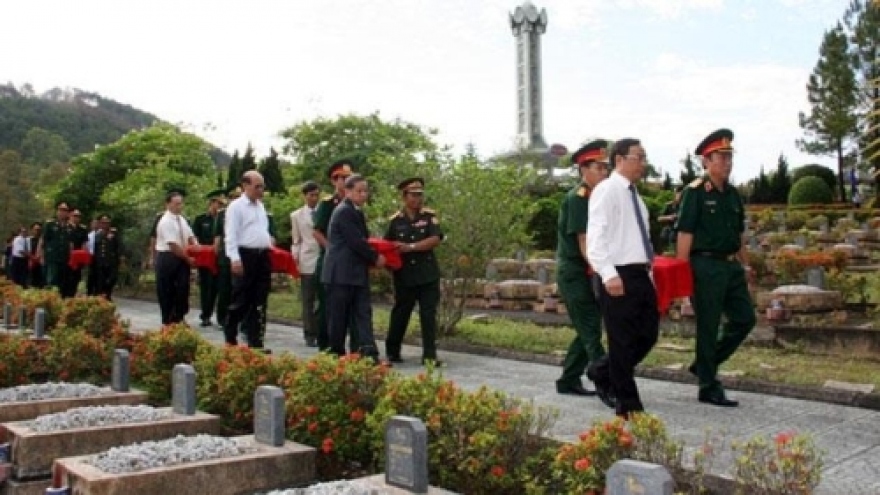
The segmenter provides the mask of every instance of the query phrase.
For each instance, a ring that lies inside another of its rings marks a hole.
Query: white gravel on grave
[[[303,488],[299,488],[268,492],[262,495],[388,495],[388,491],[376,488],[370,487],[356,481],[335,481],[333,482],[322,483]]]
[[[47,383],[17,386],[15,387],[0,389],[0,403],[13,402],[23,402],[54,399],[81,398],[108,395],[112,393],[111,389],[107,387],[99,387],[90,384],[58,382],[49,382]]]
[[[152,441],[112,448],[104,452],[90,456],[83,461],[107,473],[114,474],[128,473],[195,462],[238,456],[257,451],[253,446],[240,444],[236,439],[201,434],[194,436],[178,436],[174,438],[160,441]]]
[[[66,411],[40,416],[26,423],[31,430],[42,433],[74,429],[103,427],[117,425],[155,422],[167,419],[173,415],[169,409],[160,410],[147,405],[139,405],[133,406],[123,405],[121,406],[94,406],[75,408]]]

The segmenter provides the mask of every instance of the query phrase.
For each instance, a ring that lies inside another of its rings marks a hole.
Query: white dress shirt
[[[169,241],[178,244],[182,249],[186,249],[190,239],[195,237],[186,219],[180,215],[176,215],[167,210],[161,218],[157,225],[156,252],[171,252]]]
[[[87,249],[90,254],[94,255],[95,241],[96,236],[98,231],[96,230],[92,230],[94,231],[89,232],[88,236]]]
[[[291,213],[290,217],[291,221],[291,228],[292,242],[291,251],[294,258],[297,262],[300,273],[308,275],[314,274],[318,257],[320,253],[320,247],[313,234],[313,218],[314,210],[306,205]]]
[[[587,253],[589,262],[604,282],[618,276],[615,266],[649,262],[635,213],[629,188],[631,182],[614,170],[607,180],[600,182],[593,190],[590,196],[587,230]],[[649,222],[648,211],[640,196],[636,193],[639,210],[647,229]]]
[[[14,238],[11,253],[13,257],[25,257],[28,253],[28,244],[29,242],[26,236],[19,235]]]
[[[224,221],[225,236],[224,240],[226,253],[232,262],[240,261],[239,248],[266,249],[272,246],[272,240],[269,230],[268,216],[261,201],[251,201],[245,194],[231,202],[227,208]]]

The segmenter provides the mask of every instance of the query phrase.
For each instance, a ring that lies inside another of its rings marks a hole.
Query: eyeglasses
[[[647,160],[647,155],[625,155],[625,157],[629,159],[638,161],[642,163],[647,163],[648,159]]]

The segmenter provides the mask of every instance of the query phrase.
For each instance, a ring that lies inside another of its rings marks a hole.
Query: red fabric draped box
[[[402,259],[398,250],[393,242],[387,240],[376,238],[369,238],[368,241],[369,245],[380,254],[384,256],[386,260],[386,267],[392,270],[399,270],[402,266]]]
[[[295,278],[299,278],[300,274],[297,264],[290,251],[273,246],[270,251],[270,255],[272,271],[274,273],[286,273]]]
[[[71,269],[76,270],[86,266],[90,265],[92,259],[92,255],[88,251],[84,249],[79,249],[75,250],[71,250],[69,257],[68,265]]]
[[[662,256],[655,256],[652,267],[657,296],[658,311],[662,314],[666,312],[674,299],[691,296],[693,292],[693,279],[690,265],[688,261]]]
[[[217,254],[213,245],[191,245],[187,247],[187,254],[195,259],[195,266],[198,268],[205,268],[211,271],[212,275],[217,275],[218,271],[217,260]]]

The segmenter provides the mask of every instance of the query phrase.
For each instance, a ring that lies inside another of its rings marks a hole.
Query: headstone
[[[780,224],[778,228],[778,232],[783,234],[787,232],[787,228],[785,224],[783,223],[784,224]]]
[[[172,374],[172,409],[175,414],[194,415],[196,411],[196,374],[194,369],[191,365],[185,364],[178,364],[174,366]]]
[[[829,232],[829,226],[827,222],[827,221],[823,221],[820,225],[819,228],[820,232],[824,234]]]
[[[825,290],[825,272],[823,267],[811,267],[806,270],[807,281],[807,285],[815,287],[821,290]]]
[[[4,329],[11,329],[12,327],[11,323],[12,319],[12,304],[8,302],[5,302],[3,311]]]
[[[20,306],[19,309],[18,328],[23,332],[27,327],[27,312],[28,308],[25,306]]]
[[[273,446],[282,446],[285,442],[285,408],[284,393],[279,387],[263,385],[258,387],[254,394],[254,437],[257,442]]]
[[[858,247],[858,239],[856,235],[852,233],[850,233],[846,235],[846,242],[852,246],[857,247]]]
[[[672,495],[674,484],[673,479],[665,467],[655,464],[632,460],[621,460],[614,463],[606,474],[606,495]]]
[[[853,211],[849,211],[847,214],[848,221],[849,220],[854,220],[854,213]]]
[[[385,429],[385,441],[386,469],[385,478],[386,484],[408,490],[413,493],[426,494],[428,490],[427,450],[427,429],[420,419],[403,416],[394,416],[388,422]]]
[[[869,224],[866,222],[862,222],[860,229],[866,232],[867,232],[871,230]]]
[[[487,265],[486,270],[486,278],[489,280],[493,280],[497,279],[498,275],[498,268],[493,264],[491,263]]]
[[[549,273],[545,266],[540,266],[537,271],[537,280],[542,284],[549,284]]]
[[[525,250],[521,249],[517,250],[515,258],[516,260],[517,261],[521,263],[526,261],[526,254]]]
[[[46,318],[46,313],[45,309],[41,308],[37,308],[35,311],[34,326],[34,338],[45,338]]]
[[[759,250],[760,246],[759,243],[758,238],[754,236],[753,236],[749,238],[749,249],[755,251]]]
[[[113,357],[111,379],[111,390],[118,392],[129,392],[130,364],[130,359],[129,352],[124,349],[115,349]]]
[[[802,248],[806,248],[807,246],[807,240],[806,238],[803,234],[799,234],[795,239],[795,244],[801,247]]]

